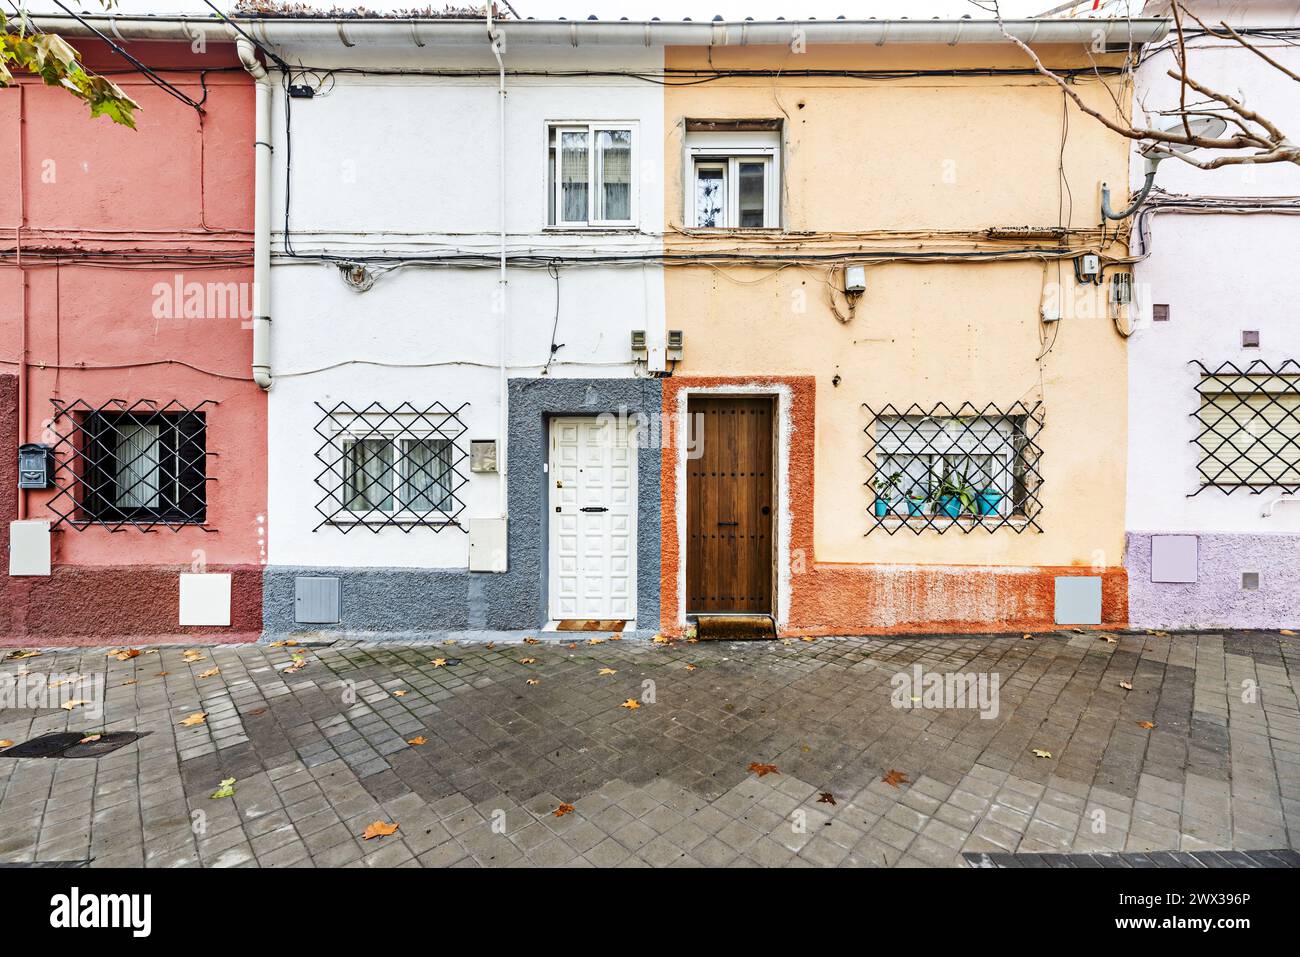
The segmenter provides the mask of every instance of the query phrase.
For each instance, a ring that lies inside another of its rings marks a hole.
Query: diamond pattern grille
[[[345,533],[359,527],[378,533],[383,528],[396,527],[407,533],[420,526],[438,531],[453,527],[466,531],[459,518],[466,506],[459,494],[468,481],[462,469],[468,456],[463,439],[466,429],[460,417],[468,403],[452,409],[440,402],[420,408],[406,401],[390,410],[376,402],[359,409],[342,402],[329,407],[316,403],[323,416],[314,428],[324,442],[315,453],[322,467],[314,479],[324,494],[315,507],[323,518],[314,531],[330,525]]]
[[[95,524],[116,531],[129,527],[148,532],[163,527],[174,530],[197,525],[208,531],[216,530],[206,525],[207,483],[215,480],[207,475],[206,406],[217,404],[207,399],[190,408],[174,400],[163,404],[153,400],[127,401],[115,398],[96,406],[84,400],[53,400],[54,412],[49,428],[54,455],[53,494],[46,507],[58,517],[53,523],[82,530]]]
[[[1198,448],[1200,486],[1192,495],[1213,487],[1229,494],[1241,488],[1256,493],[1273,487],[1290,492],[1300,491],[1300,363],[1288,359],[1274,366],[1258,359],[1243,368],[1227,361],[1212,370],[1198,360],[1193,362],[1200,372],[1198,409],[1191,414],[1198,428],[1192,443]]]

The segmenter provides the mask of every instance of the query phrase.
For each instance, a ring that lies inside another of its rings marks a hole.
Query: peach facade
[[[1127,618],[1123,564],[1126,391],[1125,318],[1108,316],[1104,287],[1076,285],[1071,259],[1086,251],[1101,254],[1109,272],[1125,270],[1126,234],[1099,228],[1099,185],[1126,183],[1128,144],[1071,108],[1067,127],[1060,90],[1033,77],[800,78],[798,70],[1024,68],[1028,59],[1011,47],[885,47],[880,48],[667,50],[669,67],[783,71],[667,89],[665,115],[666,246],[670,253],[738,251],[776,259],[773,265],[678,266],[665,271],[666,326],[685,331],[685,354],[664,394],[706,382],[758,388],[775,377],[790,384],[788,471],[776,479],[789,485],[790,555],[775,557],[777,579],[789,578],[785,606],[774,610],[782,630],[830,633],[877,631],[1019,630],[1052,626],[1054,579],[1066,574],[1101,578],[1103,626],[1123,625]],[[1042,402],[1041,529],[869,533],[868,407]],[[684,216],[687,121],[778,120],[783,165],[778,229],[691,229]],[[672,491],[665,491],[664,627],[683,627],[685,610],[670,578],[676,566]],[[841,277],[825,263],[865,263],[868,288],[849,317]],[[986,229],[1027,226],[1038,230],[1065,227],[1060,239],[992,238]],[[1052,327],[1040,321],[1041,304],[1057,295],[1067,301],[1066,318]],[[1079,81],[1080,94],[1099,108],[1113,103],[1099,79]],[[1083,66],[1088,58],[1047,47],[1039,51],[1054,67]]]

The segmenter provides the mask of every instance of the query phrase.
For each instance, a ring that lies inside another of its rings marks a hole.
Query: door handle
[[[738,521],[730,521],[728,522],[719,522],[717,523],[719,527],[732,527],[740,525]]]
[[[580,508],[581,512],[596,513],[601,513],[609,511],[608,507],[590,506]]]

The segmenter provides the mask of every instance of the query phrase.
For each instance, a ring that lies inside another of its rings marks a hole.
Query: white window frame
[[[548,121],[544,128],[544,154],[546,158],[547,180],[554,179],[546,184],[548,193],[547,229],[556,230],[597,229],[635,229],[639,221],[639,184],[638,163],[639,137],[638,124],[634,121]],[[629,218],[625,220],[603,220],[595,218],[596,195],[597,135],[604,131],[628,132],[630,137],[629,182]],[[581,221],[567,221],[560,219],[563,214],[560,145],[563,132],[585,132],[588,138],[587,161],[587,217]],[[550,172],[552,135],[555,140],[554,171]],[[550,209],[554,210],[553,221]]]
[[[687,174],[684,178],[684,222],[689,228],[712,229],[779,229],[781,225],[780,193],[781,173],[781,147],[776,133],[761,137],[751,133],[724,133],[688,133],[685,154]],[[726,191],[726,222],[723,226],[703,227],[698,225],[696,202],[697,169],[724,166],[724,184]],[[739,168],[741,163],[761,162],[765,164],[764,203],[764,224],[760,227],[740,227],[739,222]]]
[[[903,419],[907,416],[891,416],[878,419],[876,425],[875,463],[878,475],[888,474],[888,463],[903,459],[928,460],[925,464],[932,487],[942,481],[948,464],[952,461],[986,456],[1001,465],[995,472],[1011,479],[1011,487],[999,490],[1003,495],[995,509],[999,516],[1011,515],[1019,504],[1014,499],[1014,472],[1016,459],[1015,428],[1004,416],[976,416],[977,428],[985,438],[985,446],[981,446],[967,430],[959,427],[957,417],[929,416],[915,431],[901,437],[886,423],[885,419]],[[989,436],[996,434],[1001,440],[1000,449],[988,450]]]
[[[452,522],[455,514],[442,509],[433,509],[426,511],[412,511],[399,502],[398,492],[405,479],[403,470],[406,454],[402,447],[403,440],[420,441],[430,439],[438,439],[448,442],[455,450],[455,439],[438,432],[425,430],[413,431],[392,427],[371,430],[347,429],[335,432],[333,445],[341,458],[339,473],[345,480],[338,493],[342,513],[333,520],[334,524],[351,522],[361,524],[380,522],[379,518],[366,518],[374,512],[387,517],[383,520],[433,522],[441,521]],[[389,494],[394,505],[389,509],[369,508],[355,511],[348,506],[347,470],[346,459],[350,443],[381,438],[394,446],[393,471],[393,484]],[[448,493],[454,502],[455,488],[449,488]],[[454,467],[451,474],[455,475]]]

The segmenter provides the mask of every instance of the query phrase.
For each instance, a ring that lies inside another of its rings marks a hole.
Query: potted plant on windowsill
[[[979,516],[997,515],[1000,502],[1005,496],[1003,492],[993,487],[985,487],[977,492],[975,500],[976,511]]]
[[[926,493],[914,491],[906,495],[908,513],[909,517],[920,516],[924,515],[924,511],[925,507],[930,500],[930,495]]]
[[[877,518],[884,518],[890,514],[894,495],[902,476],[901,472],[895,472],[887,477],[877,478],[873,483],[875,490],[874,513]]]
[[[935,514],[941,514],[954,519],[959,518],[963,511],[971,511],[975,502],[976,492],[967,479],[964,473],[954,471],[945,476],[935,493]]]

